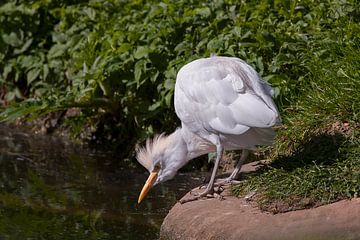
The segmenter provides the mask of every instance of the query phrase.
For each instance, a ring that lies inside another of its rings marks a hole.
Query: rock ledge
[[[360,198],[356,198],[351,200],[344,200],[331,204],[314,208],[278,214],[274,214],[262,212],[258,209],[253,207],[245,200],[230,196],[226,196],[225,200],[212,199],[202,200],[180,204],[178,203],[172,208],[162,224],[160,235],[160,240],[213,239],[236,240],[240,239],[263,240],[283,240],[287,239],[296,240],[348,240],[352,239],[356,240],[360,239]]]

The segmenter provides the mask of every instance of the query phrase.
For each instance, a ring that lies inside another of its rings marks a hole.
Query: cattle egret
[[[252,67],[239,58],[214,56],[193,61],[182,67],[177,74],[174,97],[175,111],[181,122],[181,127],[171,134],[167,136],[163,134],[156,136],[152,139],[148,139],[144,147],[137,147],[137,160],[151,173],[148,178],[138,198],[138,203],[141,202],[152,186],[174,177],[177,171],[191,160],[199,156],[212,152],[216,152],[216,157],[211,177],[205,191],[191,199],[192,200],[208,196],[214,193],[214,181],[224,150],[231,150],[242,149],[242,154],[232,174],[225,180],[229,183],[235,179],[239,172],[242,164],[248,155],[248,150],[253,150],[259,145],[271,145],[276,134],[272,127],[280,122],[279,112],[272,98],[273,90],[258,74]]]

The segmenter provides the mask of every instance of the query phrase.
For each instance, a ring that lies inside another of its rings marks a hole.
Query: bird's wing
[[[244,66],[238,65],[236,57],[229,62],[234,65],[229,67],[228,62],[222,63],[207,62],[202,64],[196,61],[185,66],[179,71],[175,88],[175,106],[176,112],[181,121],[194,131],[204,130],[216,133],[218,132],[226,134],[242,134],[251,127],[255,127],[264,128],[273,126],[277,122],[278,114],[276,107],[271,98],[271,87],[267,85],[261,80],[253,69],[245,63],[241,62]],[[246,66],[250,67],[253,72],[242,69]]]

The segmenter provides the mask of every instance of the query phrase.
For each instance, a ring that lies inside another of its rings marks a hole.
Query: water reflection
[[[116,157],[111,153],[92,150],[70,144],[48,136],[34,136],[4,127],[0,125],[0,239],[125,239],[156,239],[162,220],[176,200],[192,187],[198,184],[200,180],[188,174],[179,174],[175,180],[158,186],[151,191],[142,205],[137,206],[136,201],[140,190],[147,177],[146,173],[123,169],[118,170],[110,165]]]

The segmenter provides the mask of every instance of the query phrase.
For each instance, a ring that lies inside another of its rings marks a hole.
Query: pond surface
[[[144,170],[137,170],[120,169],[111,164],[118,161],[113,153],[90,149],[68,143],[53,137],[32,135],[0,125],[0,239],[137,239],[157,239],[161,223],[169,210],[181,196],[201,182],[200,174],[180,174],[172,181],[155,186],[139,207],[136,203],[138,195],[148,175]]]

